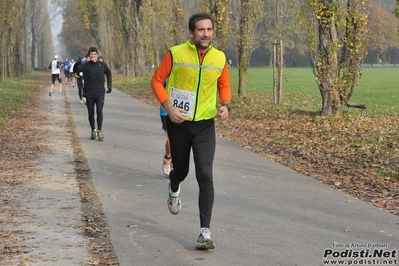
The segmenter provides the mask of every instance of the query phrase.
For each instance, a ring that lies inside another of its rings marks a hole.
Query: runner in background
[[[74,59],[71,59],[71,63],[69,64],[71,64],[69,70],[70,75],[69,73],[69,75],[70,79],[69,77],[70,84],[73,88],[74,87],[76,82],[76,78],[74,74],[73,76],[73,68],[75,64],[76,63]]]
[[[165,175],[169,176],[170,172],[173,168],[173,163],[172,163],[170,147],[169,139],[167,131],[167,113],[164,109],[162,105],[160,105],[160,116],[162,125],[162,129],[164,130],[166,138],[165,147],[165,154],[163,158],[162,171]],[[165,88],[167,79],[163,82],[163,85]]]
[[[70,71],[71,63],[68,59],[67,57],[63,63],[63,69],[66,81],[66,83],[67,85],[70,79]]]
[[[74,78],[75,78],[78,89],[78,93],[80,100],[81,105],[82,103],[86,104],[86,99],[83,95],[83,91],[84,81],[83,72],[78,72],[80,73],[74,73]],[[83,59],[80,57],[79,57],[77,62],[74,63],[77,65],[81,65],[87,62],[84,56]]]
[[[58,55],[55,55],[53,60],[52,61],[49,66],[49,69],[51,69],[52,78],[52,82],[50,87],[49,96],[52,96],[52,94],[54,87],[55,81],[58,80],[59,84],[59,94],[62,95],[62,81],[61,72],[62,62],[58,60]]]
[[[77,74],[82,71],[85,79],[83,90],[83,97],[85,97],[87,106],[89,123],[92,131],[91,134],[91,139],[94,140],[98,137],[98,140],[103,141],[104,137],[102,129],[103,121],[103,110],[105,98],[105,93],[111,93],[112,89],[112,77],[111,72],[106,63],[98,61],[98,50],[94,47],[89,47],[88,54],[89,60],[84,64],[75,64],[74,73]],[[105,76],[107,77],[107,89],[104,88]],[[97,123],[97,129],[95,128]]]

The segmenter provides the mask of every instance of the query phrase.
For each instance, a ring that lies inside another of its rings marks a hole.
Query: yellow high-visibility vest
[[[167,80],[166,89],[173,106],[185,109],[190,110],[191,115],[188,116],[190,121],[196,121],[207,120],[213,118],[217,115],[217,82],[226,64],[226,58],[224,53],[211,46],[205,55],[201,65],[196,46],[187,41],[187,42],[173,47],[170,49],[172,57],[173,66],[170,75]],[[186,100],[182,98],[172,101],[171,92],[173,97],[175,90],[188,97]]]

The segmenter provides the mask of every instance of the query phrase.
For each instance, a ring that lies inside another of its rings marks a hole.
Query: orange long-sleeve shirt
[[[168,77],[171,72],[172,66],[172,58],[171,53],[169,50],[165,55],[165,56],[160,65],[156,70],[152,78],[151,82],[151,86],[153,90],[155,95],[161,104],[168,100],[169,98],[163,85],[164,80]],[[227,102],[230,104],[231,97],[231,93],[230,80],[227,61],[221,75],[218,80],[217,85],[219,94],[219,98],[221,103]],[[205,54],[199,53],[200,61],[201,63]]]

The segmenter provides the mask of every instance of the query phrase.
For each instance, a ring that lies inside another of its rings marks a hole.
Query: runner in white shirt
[[[62,62],[60,61],[58,61],[58,55],[55,55],[53,60],[52,61],[49,66],[49,69],[51,69],[52,77],[52,83],[50,89],[49,96],[51,96],[54,88],[55,81],[58,80],[59,84],[59,93],[61,96],[62,92],[62,85],[61,68]]]

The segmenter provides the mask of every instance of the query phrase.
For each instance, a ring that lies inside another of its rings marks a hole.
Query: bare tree
[[[0,1],[0,72],[1,74],[0,79],[14,76],[22,74],[31,69],[31,65],[28,59],[30,53],[28,48],[31,44],[30,35],[27,30],[28,24],[26,15],[30,13],[29,10],[30,2],[26,0],[18,0],[14,1],[10,0]]]
[[[231,32],[230,23],[230,15],[229,13],[230,9],[229,7],[231,0],[209,0],[210,4],[210,12],[213,16],[215,20],[215,26],[217,34],[216,45],[220,50],[225,51],[226,49],[228,38]]]
[[[38,43],[41,38],[45,35],[46,31],[50,30],[48,26],[49,26],[49,14],[47,6],[47,0],[28,0],[27,4],[30,9],[30,12],[28,12],[30,19],[30,25],[31,47],[30,55],[31,57],[31,63],[32,67],[37,67],[38,65],[37,55],[38,51]]]
[[[254,41],[256,36],[256,27],[263,15],[263,1],[257,0],[240,0],[240,8],[236,10],[241,10],[240,15],[239,25],[238,46],[238,61],[239,77],[238,96],[248,96],[248,70],[250,63],[251,54],[257,46]]]
[[[306,0],[304,4],[304,14],[302,22],[306,25],[307,33],[308,50],[311,64],[322,99],[322,108],[321,115],[328,115],[341,113],[343,107],[350,99],[361,75],[360,64],[366,55],[367,31],[367,9],[368,5],[367,0],[346,0],[346,4],[342,4],[342,1],[334,0]]]

